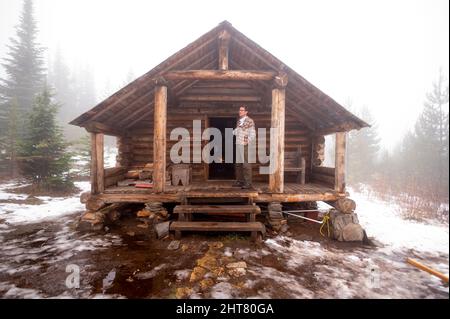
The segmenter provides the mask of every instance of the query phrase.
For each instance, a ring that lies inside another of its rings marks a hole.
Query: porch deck
[[[283,193],[269,193],[267,183],[262,183],[254,182],[253,189],[247,190],[232,186],[232,181],[209,181],[207,182],[194,182],[187,186],[171,186],[167,185],[164,192],[158,193],[151,189],[143,189],[130,186],[120,187],[116,186],[105,188],[104,193],[94,196],[108,203],[125,202],[144,202],[155,201],[181,203],[184,197],[203,197],[220,198],[243,197],[251,197],[254,202],[274,202],[272,201],[287,202],[322,201],[334,201],[342,197],[345,197],[345,193],[339,193],[332,188],[323,184],[317,183],[308,183],[304,184],[292,183],[285,183]]]

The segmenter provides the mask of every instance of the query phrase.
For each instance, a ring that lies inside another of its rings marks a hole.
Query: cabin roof
[[[348,131],[365,127],[369,125],[347,110],[281,61],[236,29],[229,22],[225,21],[217,26],[146,73],[113,94],[88,111],[82,114],[69,123],[83,127],[88,127],[94,123],[98,124],[106,130],[113,127],[117,130],[130,128],[142,121],[152,120],[153,111],[155,79],[169,71],[211,69],[216,69],[218,65],[218,37],[225,30],[230,34],[229,53],[229,69],[261,70],[278,72],[282,71],[288,74],[288,83],[286,89],[286,114],[292,114],[298,119],[300,124],[314,131],[331,133],[341,131]],[[187,80],[174,80],[168,82],[169,94],[169,107],[172,98],[176,98],[194,86],[199,81]],[[270,83],[259,81],[251,83],[253,88],[262,95],[270,94],[271,90]]]

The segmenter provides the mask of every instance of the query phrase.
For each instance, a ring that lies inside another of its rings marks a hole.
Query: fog
[[[447,0],[421,1],[236,1],[217,2],[211,1],[177,1],[35,0],[35,15],[39,29],[39,42],[47,49],[45,57],[50,60],[59,47],[67,64],[73,69],[86,65],[90,66],[95,76],[97,100],[101,100],[124,85],[129,74],[139,76],[225,20],[270,52],[344,106],[369,107],[378,126],[380,138],[384,147],[391,148],[414,123],[423,106],[426,93],[430,91],[441,66],[447,78],[449,73],[449,5]],[[15,0],[0,0],[0,59],[5,57],[10,37],[14,35],[23,2]],[[4,70],[0,66],[0,77],[4,76]]]

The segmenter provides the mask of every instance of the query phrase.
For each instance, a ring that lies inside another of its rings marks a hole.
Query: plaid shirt
[[[243,145],[248,145],[249,141],[250,143],[254,141],[255,141],[256,137],[255,125],[253,120],[247,116],[246,116],[243,121],[241,125],[240,124],[240,120],[239,118],[236,125],[236,129],[233,130],[233,134],[236,135],[236,144]]]

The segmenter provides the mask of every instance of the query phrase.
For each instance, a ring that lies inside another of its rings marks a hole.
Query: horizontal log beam
[[[124,173],[121,175],[109,176],[104,178],[105,181],[104,182],[105,187],[116,186],[118,182],[125,179],[125,173]]]
[[[319,135],[326,135],[333,134],[339,132],[346,132],[350,131],[354,129],[360,129],[354,126],[356,125],[348,122],[346,122],[340,125],[331,126],[326,128],[314,130],[313,133],[315,135],[321,136]]]
[[[104,170],[104,174],[105,178],[108,177],[120,175],[125,174],[127,170],[125,167],[114,167],[110,168],[107,168]]]
[[[261,97],[257,96],[242,96],[222,95],[186,95],[188,96],[183,96],[178,99],[181,101],[217,101],[236,102],[242,101],[249,102],[257,102],[261,101]]]
[[[108,135],[118,136],[122,136],[126,134],[121,130],[102,123],[93,121],[85,124],[84,123],[84,127],[88,132],[93,133],[102,133]]]
[[[165,202],[173,202],[180,203],[182,199],[183,194],[174,192],[172,193],[151,193],[152,191],[147,192],[149,193],[131,194],[122,193],[116,194],[107,193],[95,196],[95,198],[101,199],[106,203],[122,203],[126,202],[133,203],[133,202],[142,203],[154,201]],[[293,202],[316,201],[335,201],[342,197],[345,197],[345,194],[341,194],[328,192],[313,194],[298,193],[300,194],[281,194],[261,193],[254,197],[254,202],[271,202],[275,201],[282,202]]]
[[[327,175],[315,173],[313,172],[310,177],[311,180],[324,183],[328,186],[333,187],[334,187],[335,182],[335,178],[336,177]]]
[[[254,202],[295,202],[318,201],[331,201],[339,199],[342,195],[335,193],[308,194],[301,193],[297,194],[286,194],[264,193],[260,193],[254,200]]]
[[[327,201],[327,203],[335,208],[339,211],[343,213],[349,214],[354,212],[356,208],[356,204],[355,201],[349,198],[340,198],[339,200],[333,201]]]
[[[174,71],[168,72],[163,76],[168,80],[184,80],[188,79],[197,80],[236,80],[240,81],[257,80],[266,81],[273,80],[277,74],[276,72],[266,71],[240,70],[187,70],[185,71]]]
[[[319,166],[313,166],[312,169],[313,173],[316,173],[324,175],[333,176],[334,178],[335,174],[335,168],[331,167]]]

